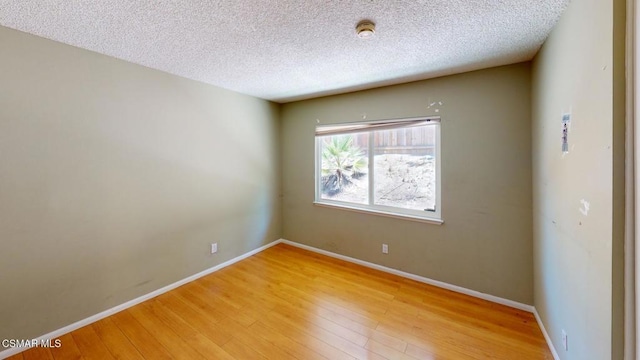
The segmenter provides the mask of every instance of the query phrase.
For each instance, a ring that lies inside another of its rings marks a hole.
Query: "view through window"
[[[370,210],[429,218],[439,218],[438,175],[439,119],[413,119],[319,127],[316,136],[317,161],[316,202],[353,207],[366,210]]]

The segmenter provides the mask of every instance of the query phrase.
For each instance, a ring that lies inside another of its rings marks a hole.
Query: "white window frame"
[[[442,224],[441,172],[441,132],[440,117],[419,117],[412,118],[336,124],[321,126],[316,127],[315,144],[315,174],[314,178],[315,194],[314,204],[322,206],[405,219],[437,224]],[[421,126],[419,125],[435,126],[436,192],[435,211],[425,211],[373,204],[374,190],[373,165],[374,167],[373,135],[374,131],[400,128],[410,126]],[[322,136],[369,132],[370,137],[368,153],[369,159],[368,163],[369,181],[369,204],[362,204],[322,198],[320,189],[322,158]]]

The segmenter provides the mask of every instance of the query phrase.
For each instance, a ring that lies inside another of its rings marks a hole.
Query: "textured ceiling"
[[[301,0],[72,0],[0,0],[0,25],[19,30],[261,98],[282,102],[439,76],[529,60],[533,57],[561,15],[569,0]],[[355,26],[361,19],[371,19],[376,25],[375,37],[364,40],[355,36]]]

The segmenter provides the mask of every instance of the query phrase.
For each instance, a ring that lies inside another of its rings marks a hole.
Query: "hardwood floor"
[[[320,255],[283,244],[279,244],[251,257],[200,279],[61,337],[61,348],[33,348],[9,359],[325,359],[554,359],[532,314]]]

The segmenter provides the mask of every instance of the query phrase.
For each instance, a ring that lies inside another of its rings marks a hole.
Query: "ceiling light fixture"
[[[359,38],[366,39],[373,37],[373,36],[375,32],[375,24],[372,22],[368,20],[362,20],[356,27],[356,33]]]

